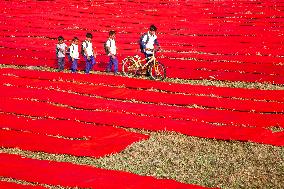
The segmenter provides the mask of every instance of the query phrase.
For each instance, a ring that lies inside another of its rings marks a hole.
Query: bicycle
[[[123,61],[122,68],[122,73],[127,76],[129,77],[133,77],[139,75],[145,71],[145,72],[149,74],[150,78],[154,80],[162,80],[166,78],[166,69],[164,65],[158,61],[157,60],[155,56],[155,50],[151,50],[153,53],[153,55],[147,59],[148,58],[143,59],[138,55],[126,57]]]

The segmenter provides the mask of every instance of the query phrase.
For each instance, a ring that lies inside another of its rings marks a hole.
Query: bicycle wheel
[[[158,62],[154,63],[156,64],[151,64],[149,68],[150,78],[156,80],[162,80],[166,78],[166,69],[165,67],[162,63]]]
[[[123,75],[130,77],[135,76],[136,74],[137,68],[134,61],[130,58],[132,57],[128,57],[126,58],[121,62],[123,63],[122,66],[122,71]]]

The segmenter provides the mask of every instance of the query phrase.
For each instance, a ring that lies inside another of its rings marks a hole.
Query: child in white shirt
[[[77,72],[77,68],[79,57],[79,50],[78,45],[79,39],[76,37],[74,37],[72,41],[72,43],[70,47],[70,56],[72,61],[71,72],[75,73]]]
[[[114,74],[116,75],[118,71],[118,62],[116,54],[116,49],[117,51],[115,40],[115,36],[116,32],[114,31],[110,31],[109,33],[109,37],[105,45],[107,49],[106,50],[107,55],[110,57],[109,64],[107,66],[107,72],[110,72],[112,68],[112,65],[114,65]]]
[[[59,36],[58,39],[58,44],[56,44],[56,53],[58,64],[58,71],[60,71],[64,70],[65,60],[65,55],[67,46],[64,42],[64,38],[61,36]]]
[[[157,38],[156,34],[157,28],[155,25],[151,25],[148,32],[142,35],[142,37],[140,39],[140,48],[142,53],[144,54],[147,61],[153,56],[154,51],[156,51],[160,49],[160,46],[158,41]],[[147,68],[146,75],[150,75],[150,74]],[[155,46],[157,46],[156,50],[155,47]],[[149,67],[150,66],[146,67],[149,68]]]
[[[157,29],[156,26],[152,25],[151,25],[148,32],[143,35],[141,39],[140,44],[141,51],[145,56],[147,59],[153,55],[154,46],[157,46],[157,48],[156,50],[160,49],[160,47],[159,43],[157,39],[156,33]]]
[[[86,35],[86,39],[82,44],[82,51],[84,58],[86,62],[86,66],[85,73],[89,73],[92,69],[93,67],[96,63],[95,59],[96,55],[94,52],[91,40],[92,40],[92,36],[93,37],[91,33],[87,33]]]

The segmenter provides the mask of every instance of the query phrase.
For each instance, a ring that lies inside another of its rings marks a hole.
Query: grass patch
[[[278,132],[283,132],[284,130],[284,128],[283,128],[279,126],[272,126],[267,128],[273,132],[273,133]]]

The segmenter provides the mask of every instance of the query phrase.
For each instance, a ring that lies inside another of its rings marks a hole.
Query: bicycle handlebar
[[[146,48],[145,51],[147,51],[156,52],[160,50],[160,48],[153,48],[155,49]]]

